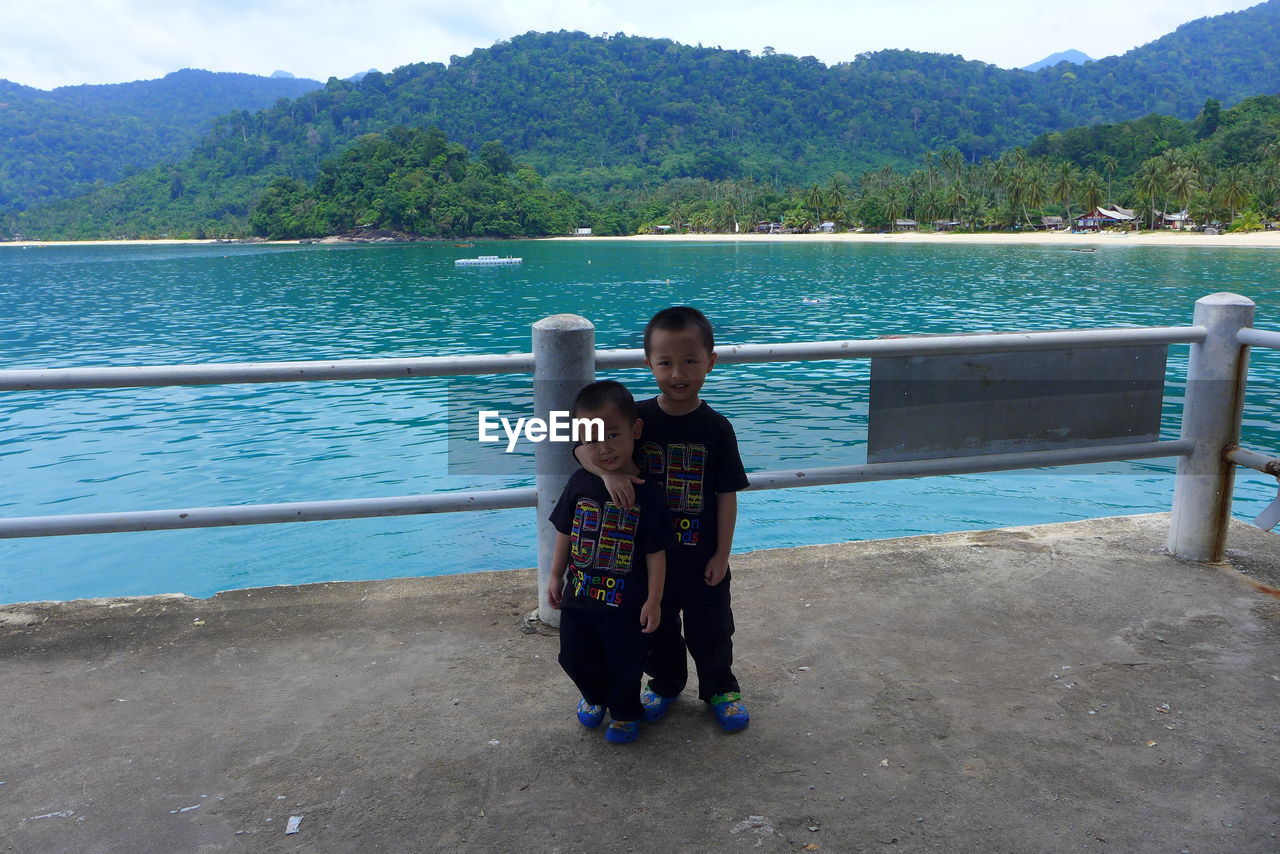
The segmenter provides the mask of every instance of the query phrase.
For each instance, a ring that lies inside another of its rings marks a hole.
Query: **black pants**
[[[697,673],[699,698],[705,701],[718,694],[739,691],[740,687],[732,671],[732,639],[734,623],[730,605],[730,571],[715,587],[706,585],[703,573],[706,567],[671,566],[668,570],[664,591],[661,622],[651,641],[646,670],[652,677],[648,687],[663,697],[673,697],[681,693],[688,679],[686,651],[693,657]]]
[[[630,610],[566,608],[561,614],[559,663],[580,690],[584,699],[591,705],[605,705],[613,719],[620,721],[635,721],[641,719],[640,689],[648,647],[649,635],[642,634],[638,613]]]

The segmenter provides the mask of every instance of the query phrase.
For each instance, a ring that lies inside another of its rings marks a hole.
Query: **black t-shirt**
[[[735,434],[729,421],[704,402],[692,412],[681,416],[673,416],[663,412],[655,397],[639,403],[639,413],[643,421],[642,435],[637,448],[637,462],[647,483],[654,483],[663,489],[675,528],[676,545],[668,551],[668,565],[690,566],[700,573],[718,546],[718,513],[716,497],[721,493],[735,492],[745,488],[748,481],[739,453]]]
[[[646,555],[671,547],[671,523],[660,489],[649,483],[636,486],[635,505],[625,512],[611,501],[601,478],[581,469],[572,475],[549,518],[556,530],[570,537],[570,550],[562,608],[615,608],[637,614],[648,597]]]

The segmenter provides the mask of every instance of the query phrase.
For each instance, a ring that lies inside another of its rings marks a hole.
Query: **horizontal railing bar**
[[[1250,326],[1239,330],[1237,337],[1238,342],[1245,345],[1280,349],[1280,332],[1257,329]]]
[[[1190,455],[1195,443],[1188,440],[1175,440],[1065,449],[878,463],[791,471],[757,472],[749,474],[750,490],[757,490],[837,484],[958,474],[967,474],[1008,470]]]
[[[1028,351],[1069,347],[1113,346],[1135,344],[1200,343],[1207,334],[1203,326],[1159,327],[996,333],[964,335],[908,336],[889,338],[766,344],[720,345],[716,349],[718,363],[749,363],[899,356]],[[640,349],[598,351],[596,367],[616,369],[642,367],[645,352]]]
[[[106,367],[0,370],[0,391],[106,388],[407,378],[533,372],[534,360],[531,352],[501,355],[473,355],[388,359],[245,363],[219,363],[179,366]],[[1025,351],[1060,348],[1146,344],[1196,343],[1205,339],[1203,326],[1102,329],[966,335],[947,335],[818,342],[729,345],[717,348],[719,363],[749,363],[896,356]],[[596,368],[630,368],[644,365],[642,349],[597,351]]]
[[[1280,477],[1280,458],[1273,457],[1266,454],[1246,449],[1236,446],[1229,446],[1223,454],[1230,461],[1238,465],[1256,470],[1273,476]]]
[[[216,363],[179,366],[104,367],[0,370],[0,391],[90,388],[108,388],[374,379],[399,379],[420,377],[533,372],[533,357],[530,352],[504,355],[475,355],[357,360],[238,363]]]
[[[0,538],[11,538],[176,529],[314,521],[464,511],[506,509],[537,506],[534,487],[512,489],[379,498],[106,513],[0,519]],[[1187,455],[1194,445],[1188,440],[1179,440],[992,455],[984,455],[801,470],[751,473],[749,490],[772,489],[1090,463]]]
[[[510,509],[536,506],[536,491],[534,487],[374,498],[142,511],[134,511],[0,519],[0,538],[10,538],[146,531],[363,518],[468,511]]]
[[[1204,340],[1207,332],[1202,326],[1104,329],[962,335],[910,336],[864,340],[800,343],[756,344],[716,347],[717,359],[719,363],[736,363],[894,356],[938,355],[972,353],[1030,351],[1070,347],[1093,347],[1144,344],[1198,343]]]
[[[645,355],[643,349],[622,349],[618,350],[601,350],[596,352],[596,369],[618,369],[643,367]]]

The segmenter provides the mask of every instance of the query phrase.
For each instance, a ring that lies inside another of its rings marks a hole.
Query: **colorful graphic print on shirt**
[[[640,518],[640,508],[637,504],[625,512],[612,502],[606,502],[602,510],[600,503],[589,498],[580,498],[575,505],[571,534],[570,569],[570,588],[573,596],[615,607],[623,605],[626,576],[632,569]]]
[[[706,471],[707,451],[705,444],[683,443],[667,444],[665,453],[660,444],[648,442],[641,444],[642,467],[647,474],[664,477],[667,502],[672,515],[677,540],[680,545],[695,546],[699,543],[699,517],[704,508],[704,480]]]

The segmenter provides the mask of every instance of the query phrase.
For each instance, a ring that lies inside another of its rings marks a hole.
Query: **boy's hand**
[[[723,580],[728,570],[728,555],[722,556],[716,553],[708,562],[704,574],[705,583],[709,586],[716,586]]]
[[[651,633],[655,631],[660,623],[661,619],[661,605],[660,600],[648,599],[642,607],[639,620],[642,628],[642,633]]]
[[[563,575],[553,573],[548,584],[547,598],[549,603],[553,609],[559,610],[561,605],[564,583]]]
[[[612,502],[623,510],[629,509],[633,506],[635,497],[635,485],[645,483],[644,479],[636,476],[620,473],[610,472],[600,475]]]

